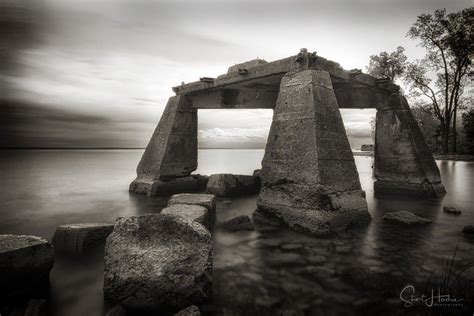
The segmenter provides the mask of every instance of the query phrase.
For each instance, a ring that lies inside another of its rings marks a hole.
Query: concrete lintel
[[[287,73],[301,70],[301,64],[297,61],[298,55],[286,58],[267,63],[261,64],[248,68],[244,75],[238,72],[230,72],[220,76],[211,82],[203,82],[199,81],[181,85],[173,88],[173,91],[177,94],[186,94],[218,88],[225,88],[229,85],[248,81],[254,79],[275,76],[283,77]],[[331,61],[317,55],[312,62],[308,69],[326,71],[333,77],[339,78],[374,87],[378,89],[389,91],[396,90],[398,86],[392,83],[378,83],[376,78],[366,74],[360,73],[355,74],[343,69],[338,63]]]
[[[193,108],[198,109],[245,109],[268,108],[274,108],[277,101],[278,91],[251,89],[223,89],[219,90],[207,91],[191,96]]]

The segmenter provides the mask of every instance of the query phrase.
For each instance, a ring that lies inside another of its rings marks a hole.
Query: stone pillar
[[[384,104],[379,106],[376,117],[375,155],[374,172],[375,179],[374,188],[375,193],[382,193],[429,196],[442,196],[446,192],[441,180],[440,173],[432,154],[426,143],[417,123],[408,105],[406,98],[397,93],[393,93]]]
[[[166,195],[179,192],[191,192],[197,190],[198,182],[198,178],[189,175],[197,168],[197,110],[193,108],[191,102],[187,96],[183,95],[179,95],[169,98],[167,105],[137,168],[137,178],[130,184],[130,191],[140,193],[151,195]]]
[[[294,229],[319,235],[333,232],[351,226],[366,224],[370,219],[364,194],[361,188],[358,174],[337,103],[329,73],[323,71],[305,70],[297,73],[288,73],[282,80],[261,170],[262,188],[257,201],[258,208],[254,215],[256,220],[268,220],[286,224]]]

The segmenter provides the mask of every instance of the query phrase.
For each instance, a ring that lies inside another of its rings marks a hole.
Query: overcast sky
[[[430,13],[439,7],[455,11],[471,6],[471,0],[365,0],[361,1],[347,0],[285,1],[263,0],[178,1],[126,0],[1,0],[4,11],[12,13],[0,17],[9,21],[27,20],[33,29],[7,60],[12,66],[0,70],[0,84],[1,146],[78,147],[144,147],[159,119],[168,98],[173,95],[171,87],[181,83],[194,81],[203,76],[215,77],[227,71],[228,66],[258,57],[270,61],[294,55],[303,47],[339,63],[346,69],[359,68],[365,70],[370,55],[404,46],[409,59],[421,58],[424,51],[405,35],[419,13]],[[234,146],[261,147],[265,143],[272,116],[272,110],[240,110],[214,111],[199,111],[199,138],[201,146]],[[370,141],[370,120],[376,113],[372,110],[346,110],[343,114],[347,131],[354,145]],[[11,8],[23,3],[27,7],[26,12]],[[17,32],[14,24],[10,32]]]

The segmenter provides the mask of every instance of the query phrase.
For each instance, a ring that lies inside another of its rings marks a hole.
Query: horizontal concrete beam
[[[359,109],[374,108],[378,109],[384,107],[387,103],[390,95],[375,88],[367,86],[347,87],[339,87],[338,88],[336,84],[334,89],[339,108]]]
[[[173,88],[173,91],[177,94],[187,94],[200,92],[208,90],[228,88],[236,84],[244,84],[259,79],[264,80],[270,77],[281,79],[286,73],[301,70],[302,65],[300,60],[300,56],[297,55],[275,61],[261,64],[235,72],[233,71],[220,76],[213,80],[199,81],[181,85]],[[340,79],[376,88],[385,91],[391,91],[398,90],[398,86],[392,83],[380,82],[375,78],[366,74],[344,70],[339,64],[319,56],[316,56],[306,67],[313,70],[320,70],[329,72],[333,80]]]
[[[251,89],[222,89],[220,90],[216,90],[206,91],[192,96],[192,104],[194,108],[199,109],[245,109],[268,108],[274,108],[277,101],[278,91]]]

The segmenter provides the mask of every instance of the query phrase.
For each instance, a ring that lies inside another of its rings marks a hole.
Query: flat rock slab
[[[176,194],[172,196],[168,202],[168,207],[175,204],[198,205],[204,207],[208,210],[211,222],[210,221],[211,228],[215,224],[216,216],[216,200],[215,195],[211,194],[192,194],[185,193],[181,194]]]
[[[393,212],[387,213],[382,217],[384,220],[408,225],[420,224],[424,224],[431,223],[432,221],[428,219],[418,216],[410,212],[406,211],[399,211],[397,212]]]
[[[201,224],[209,230],[211,230],[211,219],[209,210],[202,206],[196,205],[175,204],[164,208],[161,212],[161,214],[166,214],[184,217],[185,218],[197,222]]]
[[[0,294],[3,298],[7,297],[27,295],[36,291],[41,291],[48,288],[49,282],[49,273],[54,264],[54,249],[47,240],[40,237],[21,235],[0,235]]]
[[[104,295],[107,300],[121,304],[127,308],[144,311],[157,310],[178,311],[191,305],[200,304],[211,295],[212,287],[212,244],[210,232],[200,224],[191,220],[178,216],[166,214],[146,214],[146,215],[118,218],[113,232],[107,239],[105,249],[104,270]]]
[[[238,216],[226,221],[219,224],[218,227],[220,229],[231,232],[238,231],[246,230],[250,231],[254,230],[254,226],[250,219],[248,215],[241,215],[243,216]]]
[[[217,196],[226,197],[238,196],[256,194],[260,191],[261,183],[260,178],[258,177],[246,175],[220,174],[211,175],[207,184],[206,192],[217,195]]]
[[[115,224],[103,223],[80,223],[78,224],[72,224],[62,225],[57,228],[52,242],[57,252],[79,255],[93,247],[105,243],[106,239],[113,230]]]

